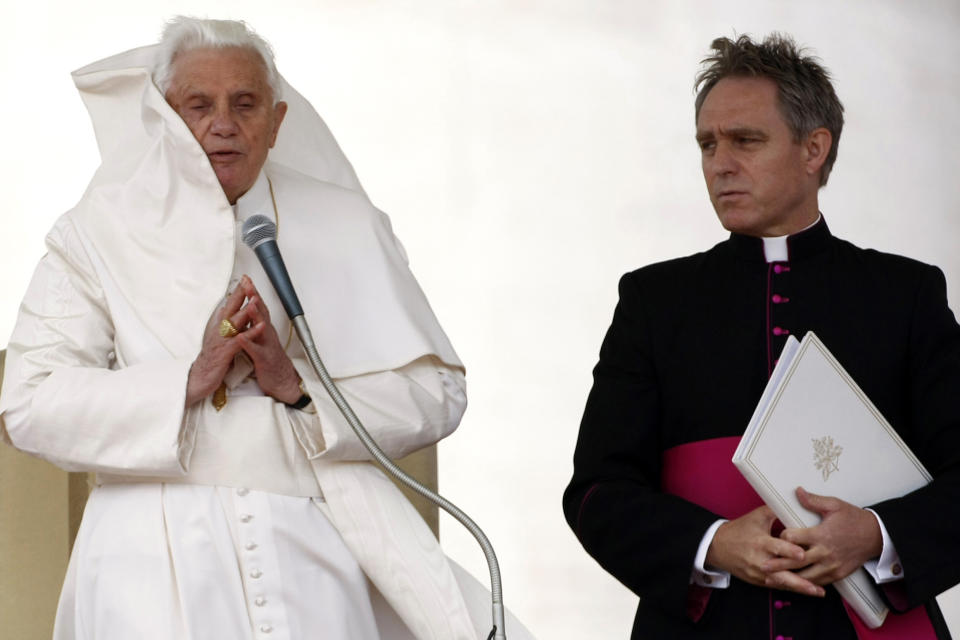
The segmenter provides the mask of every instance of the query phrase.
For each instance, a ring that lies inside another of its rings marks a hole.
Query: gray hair
[[[172,80],[174,69],[174,60],[178,54],[195,49],[212,49],[234,47],[239,47],[255,51],[262,58],[266,71],[267,81],[272,91],[274,104],[281,100],[281,88],[280,77],[275,65],[273,51],[269,44],[243,21],[201,19],[182,15],[173,18],[166,23],[161,36],[158,58],[152,73],[154,82],[162,94],[166,94]]]
[[[696,76],[694,89],[698,91],[695,101],[695,119],[699,120],[699,113],[708,93],[722,79],[728,77],[766,77],[777,85],[780,111],[796,142],[800,142],[815,129],[825,127],[832,135],[832,144],[820,173],[820,186],[825,185],[837,156],[839,141],[843,125],[843,107],[834,90],[829,73],[814,56],[804,56],[805,50],[797,46],[789,36],[773,33],[759,45],[743,34],[734,41],[727,38],[717,38],[711,44],[714,54],[702,59],[702,64],[709,65]]]

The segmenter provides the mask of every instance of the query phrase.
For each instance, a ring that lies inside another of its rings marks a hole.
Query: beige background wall
[[[67,474],[43,462],[32,459],[5,445],[0,445],[0,591],[0,622],[7,637],[31,640],[50,637],[57,597],[66,567],[69,547],[69,538]]]
[[[4,444],[0,444],[0,628],[5,634],[30,640],[50,637],[57,598],[64,573],[71,542],[68,474],[46,463],[29,457]],[[5,352],[0,352],[0,379],[2,379],[2,360]]]

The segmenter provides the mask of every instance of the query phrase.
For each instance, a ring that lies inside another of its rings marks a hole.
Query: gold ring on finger
[[[221,321],[219,328],[219,332],[222,337],[227,338],[231,338],[236,336],[239,332],[232,322],[227,318],[226,318]]]

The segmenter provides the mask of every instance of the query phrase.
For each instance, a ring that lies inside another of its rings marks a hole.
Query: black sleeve
[[[673,616],[685,615],[689,581],[696,551],[705,531],[719,516],[687,501],[660,491],[661,450],[660,392],[649,323],[637,274],[628,274],[620,280],[620,300],[601,348],[599,361],[594,370],[594,382],[586,404],[574,457],[574,475],[563,496],[565,517],[587,552],[605,569],[642,598]]]
[[[910,423],[901,435],[935,479],[932,483],[903,497],[886,501],[873,507],[881,517],[899,554],[904,571],[903,585],[908,606],[912,607],[927,601],[960,581],[960,328],[947,304],[945,280],[941,270],[929,266],[917,291],[910,341]]]

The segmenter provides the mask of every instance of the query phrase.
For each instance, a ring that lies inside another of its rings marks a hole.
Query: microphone
[[[276,292],[289,318],[293,319],[304,314],[281,255],[276,241],[277,229],[275,224],[268,218],[262,215],[253,215],[242,224],[242,241],[255,252]]]

